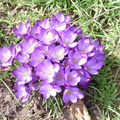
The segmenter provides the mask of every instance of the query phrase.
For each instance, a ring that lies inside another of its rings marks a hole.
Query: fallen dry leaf
[[[73,104],[71,104],[67,110],[67,112],[65,112],[65,117],[69,120],[91,120],[90,116],[86,107],[83,101],[81,100],[80,99],[77,103]]]

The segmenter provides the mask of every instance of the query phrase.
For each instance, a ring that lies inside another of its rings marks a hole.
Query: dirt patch
[[[27,119],[30,120],[43,120],[45,117],[45,113],[44,109],[40,106],[40,102],[39,97],[35,98],[32,99],[29,103],[30,104],[26,104],[22,105],[18,104],[14,98],[8,90],[3,83],[0,83],[0,120],[27,120]],[[13,87],[13,82],[12,84],[11,80],[7,79],[5,81],[11,90]]]

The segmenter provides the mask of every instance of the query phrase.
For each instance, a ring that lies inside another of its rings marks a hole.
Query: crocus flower
[[[64,86],[65,80],[64,76],[65,72],[63,68],[61,67],[59,71],[57,72],[56,73],[54,77],[54,82],[55,84],[60,86]]]
[[[11,60],[12,54],[10,48],[7,46],[2,47],[4,48],[0,48],[0,67],[6,67],[10,65],[11,65]]]
[[[78,50],[82,53],[89,53],[93,50],[94,46],[95,45],[91,44],[91,42],[92,40],[86,36],[84,36],[79,40],[78,45]]]
[[[61,13],[59,13],[55,16],[54,14],[52,17],[51,21],[50,21],[52,28],[56,30],[58,32],[60,32],[66,29],[67,24],[71,21],[71,17],[68,15],[69,16],[65,16]]]
[[[103,61],[102,61],[98,63],[95,57],[91,59],[84,65],[85,70],[86,70],[91,74],[95,75],[98,74],[98,70],[102,67],[103,63]]]
[[[83,35],[82,34],[82,30],[75,25],[71,26],[69,25],[68,24],[66,29],[70,31],[71,31],[79,36]]]
[[[78,75],[79,74],[81,79],[79,83],[80,86],[84,88],[87,88],[90,81],[90,75],[86,70],[82,69],[78,71]]]
[[[36,24],[40,26],[45,29],[50,29],[50,22],[49,18],[45,18],[45,19],[41,21],[39,20],[37,20]]]
[[[66,67],[65,74],[65,84],[68,85],[73,86],[77,86],[77,85],[80,81],[81,79],[77,71],[76,70],[72,70],[68,67],[67,69]]]
[[[59,45],[58,46],[52,45],[50,47],[49,45],[48,52],[48,53],[50,57],[52,60],[53,61],[58,62],[63,59],[66,53],[66,52],[63,46]]]
[[[13,71],[13,75],[16,77],[17,77],[19,84],[24,84],[30,82],[32,80],[32,76],[31,69],[32,71],[31,67],[30,67],[26,65],[22,65],[24,66],[19,66],[18,68]]]
[[[46,34],[46,30],[40,26],[40,25],[36,23],[36,24],[37,25],[33,26],[32,31],[31,37],[32,36],[40,41],[41,41],[42,37]]]
[[[36,75],[40,77],[40,79],[46,81],[48,83],[49,83],[53,82],[53,78],[55,74],[55,73],[59,71],[59,65],[57,64],[52,64],[49,60],[45,60],[39,64],[35,69],[36,71]]]
[[[41,41],[42,44],[50,45],[51,44],[58,41],[59,40],[58,33],[54,30],[49,30],[51,31],[46,31],[44,35],[42,36]]]
[[[66,46],[72,48],[76,46],[77,44],[77,42],[75,42],[76,37],[77,39],[77,34],[72,31],[63,31],[61,34],[61,41],[60,41],[63,46],[66,47]]]
[[[23,24],[21,21],[18,25],[18,27],[14,27],[13,30],[13,31],[17,36],[21,37],[26,38],[30,35],[31,27],[29,20],[26,24]]]
[[[38,43],[37,40],[36,41],[33,37],[29,37],[29,38],[21,43],[22,51],[26,53],[31,54],[34,50]]]
[[[17,92],[15,93],[17,94],[15,94],[18,99],[23,103],[27,102],[29,98],[30,94],[30,92],[29,88],[28,88],[24,85],[17,85],[14,87]]]
[[[47,83],[42,85],[41,84],[39,91],[40,95],[41,93],[45,99],[47,99],[51,96],[55,97],[57,93],[60,93],[61,92],[61,88],[59,86],[48,84]]]
[[[40,48],[38,46],[38,49],[37,47],[31,55],[31,59],[30,64],[32,66],[36,66],[43,61],[45,57],[42,52]]]
[[[75,68],[78,69],[82,68],[81,67],[81,65],[84,65],[87,61],[87,55],[86,54],[82,54],[78,51],[71,50],[68,55],[70,64]]]
[[[40,48],[42,52],[45,56],[48,56],[48,50],[49,46],[47,45],[41,45]]]
[[[62,66],[66,68],[66,67],[70,66],[69,58],[67,57],[65,57],[62,63]]]
[[[68,102],[76,103],[77,101],[77,99],[83,99],[84,95],[83,94],[79,89],[80,88],[74,87],[69,87],[71,88],[66,88],[63,94],[63,99],[64,103],[70,103]]]
[[[15,58],[21,63],[28,63],[29,61],[29,54],[22,52],[20,52]]]
[[[21,50],[21,45],[19,44],[15,44],[17,45],[13,45],[12,44],[11,49],[13,55],[11,56],[15,57],[17,56],[17,55]]]

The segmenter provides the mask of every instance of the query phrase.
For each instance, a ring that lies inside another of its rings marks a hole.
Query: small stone
[[[4,99],[5,102],[10,102],[11,100],[11,95],[6,95]]]

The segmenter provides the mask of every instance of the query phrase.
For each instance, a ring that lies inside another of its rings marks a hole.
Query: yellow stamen
[[[87,70],[91,69],[90,68],[90,66],[86,66]]]
[[[75,63],[77,63],[78,62],[78,58],[76,58],[72,61]]]
[[[56,53],[56,57],[59,58],[61,57],[61,54],[60,53]]]
[[[68,38],[67,40],[66,38],[65,44],[68,44],[69,42]]]
[[[59,73],[57,77],[59,81],[60,80],[62,79],[62,75],[60,74]]]
[[[72,92],[73,91],[69,90],[68,89],[67,94],[72,94]]]
[[[72,76],[68,76],[68,80],[71,80],[69,81],[73,80]]]
[[[87,51],[83,49],[82,51],[81,49],[81,52],[85,52]]]
[[[24,76],[27,76],[29,73],[28,72],[24,72]]]

